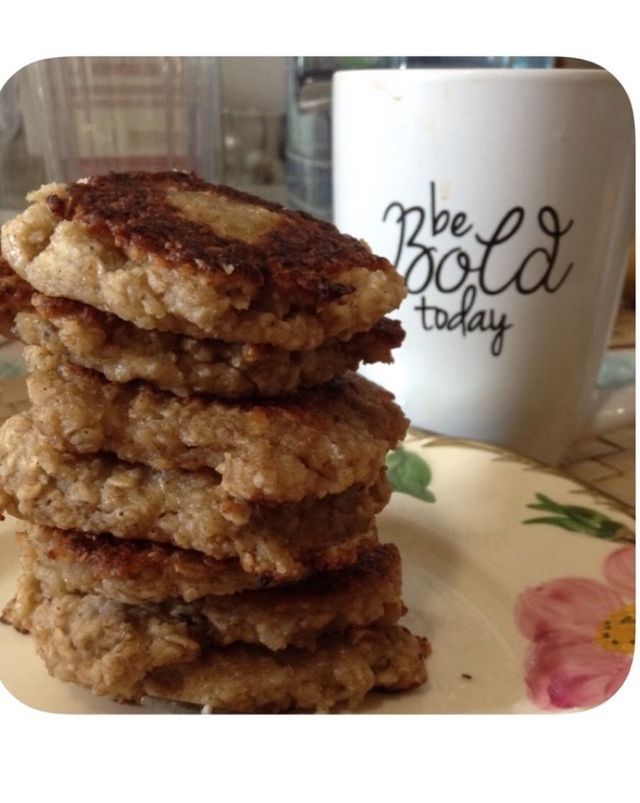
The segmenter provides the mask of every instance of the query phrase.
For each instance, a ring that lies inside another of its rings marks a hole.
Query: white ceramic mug
[[[406,70],[337,72],[333,86],[334,221],[341,230],[368,241],[373,251],[391,259],[405,278],[410,293],[398,313],[408,335],[392,366],[365,367],[364,374],[393,390],[414,425],[432,431],[495,443],[552,464],[558,461],[567,448],[595,419],[594,386],[617,310],[633,235],[634,133],[631,106],[621,85],[605,70]],[[607,394],[608,407],[600,421],[615,422],[610,409],[632,413],[633,393],[624,400]]]

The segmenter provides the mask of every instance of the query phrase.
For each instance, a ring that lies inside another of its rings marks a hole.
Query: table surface
[[[605,435],[574,445],[561,464],[560,469],[566,473],[630,506],[635,508],[635,426],[611,431]],[[21,359],[22,344],[0,339],[0,423],[10,416],[29,407]],[[633,310],[624,307],[619,316],[612,340],[612,347],[633,347],[635,338],[635,315]]]

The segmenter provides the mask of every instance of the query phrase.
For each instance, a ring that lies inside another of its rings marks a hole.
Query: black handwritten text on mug
[[[493,258],[498,248],[516,237],[524,222],[526,213],[523,207],[516,206],[507,211],[489,236],[479,234],[465,212],[436,208],[436,182],[430,182],[430,207],[428,211],[420,206],[405,206],[399,201],[392,201],[384,211],[383,221],[395,222],[398,227],[398,243],[394,265],[403,274],[409,293],[421,296],[420,302],[413,308],[420,314],[423,328],[427,331],[435,330],[460,331],[464,336],[475,331],[495,333],[491,343],[491,353],[496,357],[502,353],[505,333],[515,325],[509,322],[506,313],[500,313],[493,308],[477,309],[476,303],[481,296],[495,297],[511,289],[522,295],[529,295],[541,291],[554,294],[563,285],[573,268],[573,262],[562,268],[558,263],[560,241],[573,225],[573,219],[563,226],[557,211],[552,206],[542,206],[537,212],[537,225],[544,242],[526,254],[505,277],[503,268],[497,271]],[[447,294],[461,292],[459,309],[454,315],[441,307],[428,304],[426,292],[430,289]],[[438,237],[461,239],[471,234],[480,248],[480,258],[473,264],[468,250],[457,244],[445,251],[439,248]]]

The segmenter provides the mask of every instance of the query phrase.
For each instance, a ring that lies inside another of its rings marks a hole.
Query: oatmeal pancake
[[[15,335],[12,330],[13,324],[17,313],[30,307],[30,302],[33,291],[31,287],[16,274],[0,253],[0,335],[8,339],[14,339]]]
[[[236,342],[268,344],[291,350],[310,350],[330,338],[368,330],[377,320],[398,306],[407,293],[402,279],[387,260],[374,255],[363,243],[339,232],[333,225],[227,187],[211,185],[192,174],[177,171],[160,173],[113,173],[68,184],[50,184],[27,196],[32,205],[2,227],[2,248],[11,266],[40,293],[74,299],[114,314],[143,328]]]
[[[179,598],[188,602],[209,595],[230,595],[251,589],[260,589],[270,584],[270,578],[244,572],[238,559],[217,560],[200,552],[151,541],[117,538],[109,534],[91,534],[27,523],[24,532],[18,534],[23,570],[35,576],[41,584],[47,596],[70,592],[96,593],[130,604],[161,601],[170,598]]]
[[[97,694],[109,694],[119,700],[133,700],[139,693],[141,682],[147,673],[164,665],[194,660],[202,653],[199,643],[190,636],[187,623],[179,620],[168,621],[154,616],[145,616],[144,607],[129,606],[95,595],[63,594],[50,600],[43,597],[38,580],[24,573],[19,579],[16,597],[3,611],[2,621],[32,635],[37,651],[50,674],[63,681],[74,681],[90,687]]]
[[[25,344],[42,346],[78,365],[100,371],[109,381],[121,383],[142,380],[180,396],[196,392],[207,393],[230,399],[252,396],[275,396],[324,383],[358,367],[360,363],[392,362],[392,350],[401,344],[404,333],[398,321],[382,319],[366,332],[356,334],[348,339],[331,338],[316,349],[305,351],[291,351],[271,346],[225,342],[211,339],[200,340],[167,332],[143,330],[114,316],[78,302],[34,294],[32,310],[19,314],[16,319],[16,332]]]
[[[355,628],[338,637],[325,637],[313,652],[292,648],[279,652],[269,652],[262,648],[239,644],[217,650],[206,650],[196,661],[164,666],[148,675],[144,683],[144,692],[150,696],[205,706],[209,709],[244,713],[257,712],[283,712],[293,710],[327,712],[344,705],[353,711],[362,704],[367,693],[373,690],[392,692],[406,691],[424,684],[427,679],[425,662],[430,650],[428,641],[411,633],[402,626]]]
[[[220,474],[222,488],[228,493],[246,500],[288,502],[340,492],[357,483],[370,484],[376,480],[388,450],[403,438],[409,423],[389,392],[353,372],[327,385],[275,399],[231,402],[203,396],[180,398],[142,383],[117,384],[106,381],[101,374],[78,366],[37,346],[28,346],[24,354],[29,373],[27,383],[34,423],[56,449],[87,455],[102,450],[114,452],[120,459],[147,465],[159,470],[212,468]]]
[[[341,493],[284,504],[248,503],[227,494],[214,471],[154,470],[146,466],[123,462],[108,454],[80,456],[57,451],[34,427],[28,413],[11,416],[0,429],[0,510],[41,525],[98,534],[106,532],[121,538],[147,539],[205,553],[218,560],[238,557],[245,572],[295,580],[310,569],[335,568],[353,562],[364,544],[376,540],[373,519],[389,500],[390,489],[382,470],[373,486],[355,485]]]
[[[76,682],[91,689],[95,695],[107,695],[121,701],[139,701],[146,695],[225,710],[243,712],[302,710],[328,711],[343,702],[355,709],[371,689],[406,690],[426,682],[425,660],[430,649],[426,640],[415,636],[399,625],[355,627],[340,635],[329,634],[320,638],[314,650],[291,647],[275,652],[260,645],[237,644],[215,647],[181,618],[160,616],[153,606],[130,606],[96,595],[63,594],[49,599],[41,599],[36,579],[23,574],[16,601],[4,619],[17,626],[28,623],[38,651],[50,674],[65,682]]]
[[[395,624],[405,611],[400,598],[400,557],[394,545],[382,545],[364,554],[354,565],[337,571],[320,573],[296,584],[260,590],[250,590],[234,594],[203,596],[188,602],[178,598],[169,598],[154,602],[147,600],[142,605],[146,613],[160,618],[177,619],[189,623],[190,633],[198,633],[198,641],[224,645],[237,642],[261,644],[275,651],[290,646],[313,648],[319,635],[328,632],[342,633],[350,627],[377,624]],[[60,561],[46,557],[43,564],[41,555],[30,549],[28,541],[21,560],[23,572],[37,579],[46,598],[70,592],[77,592],[112,597],[100,593],[99,588],[73,588],[79,578],[72,562],[67,561],[71,571],[67,574]],[[22,617],[23,629],[30,629],[28,620]],[[93,556],[102,546],[93,545]]]

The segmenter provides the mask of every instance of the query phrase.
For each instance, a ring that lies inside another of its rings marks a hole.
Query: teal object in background
[[[599,372],[597,383],[599,388],[607,388],[618,387],[636,382],[635,381],[635,349],[616,349],[608,352],[605,356]]]
[[[26,375],[26,367],[22,355],[22,344],[16,341],[9,341],[0,336],[0,379],[10,379]]]

